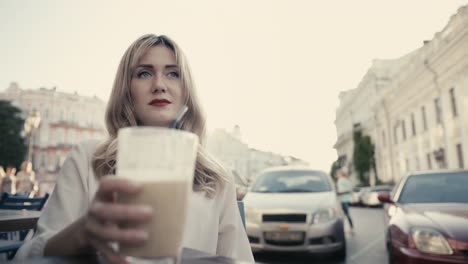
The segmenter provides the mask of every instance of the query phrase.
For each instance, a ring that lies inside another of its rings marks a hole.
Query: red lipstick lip
[[[169,100],[165,99],[153,99],[153,100],[149,102],[149,105],[158,106],[164,106],[172,103]]]

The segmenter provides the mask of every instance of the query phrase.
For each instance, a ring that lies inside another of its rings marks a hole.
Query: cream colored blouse
[[[18,251],[15,259],[23,259],[36,256],[42,256],[47,240],[86,213],[97,189],[99,183],[95,176],[91,166],[91,158],[97,146],[97,141],[80,144],[73,149],[64,163],[58,177],[55,188],[46,205],[38,222],[37,231],[32,239],[26,242]],[[236,201],[235,186],[231,181],[217,195],[214,199],[206,198],[203,192],[194,192],[190,200],[186,230],[183,246],[202,251],[215,255],[219,255],[254,263],[252,252],[240,216]]]

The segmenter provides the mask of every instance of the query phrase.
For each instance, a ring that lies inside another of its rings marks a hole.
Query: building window
[[[459,168],[463,169],[464,167],[463,153],[462,146],[461,144],[457,144],[456,147],[458,160]]]
[[[433,169],[432,168],[431,155],[431,153],[428,153],[427,156],[427,165],[429,170]]]
[[[403,140],[406,140],[406,131],[405,120],[402,120],[402,130]]]
[[[411,116],[412,134],[414,137],[416,134],[416,129],[415,122],[414,113],[412,113]]]
[[[454,88],[451,88],[449,92],[450,92],[450,96],[452,107],[452,111],[453,117],[456,117],[458,115],[456,101],[455,95],[455,91]]]
[[[423,126],[425,132],[427,129],[427,122],[426,111],[425,106],[422,106],[421,110],[422,114]]]
[[[397,144],[398,142],[398,138],[397,134],[398,130],[398,125],[395,125],[394,128],[394,134],[393,132],[394,136],[394,143]]]
[[[436,123],[439,124],[441,123],[442,118],[441,113],[440,100],[439,98],[435,98],[434,101],[436,116]]]

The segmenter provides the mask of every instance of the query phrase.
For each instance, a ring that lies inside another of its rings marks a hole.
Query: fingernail
[[[122,263],[124,264],[128,264],[132,263],[132,257],[128,256],[123,256],[122,259],[123,257]]]
[[[153,208],[149,206],[140,206],[140,211],[143,213],[148,214],[152,214],[153,210]]]
[[[142,187],[142,183],[135,181],[129,181],[129,184],[131,187],[137,189],[135,188],[140,188]]]
[[[140,232],[136,232],[136,234],[135,234],[137,238],[142,240],[146,240],[148,239],[148,235],[147,232],[143,231],[138,231]]]
[[[100,202],[94,202],[94,203],[91,208],[91,211],[96,212],[100,211],[103,206],[104,205]]]

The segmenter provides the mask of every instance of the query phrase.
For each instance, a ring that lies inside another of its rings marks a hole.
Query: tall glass
[[[198,146],[198,136],[192,133],[173,129],[152,127],[131,127],[119,129],[118,138],[117,166],[116,177],[122,177],[143,183],[143,191],[137,195],[119,195],[119,202],[131,204],[143,204],[151,206],[154,212],[152,220],[144,225],[149,234],[149,238],[142,246],[119,245],[120,251],[124,255],[143,258],[155,258],[170,257],[176,259],[180,259],[185,222],[187,217],[188,200],[192,189]]]

